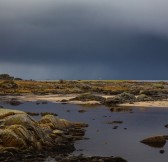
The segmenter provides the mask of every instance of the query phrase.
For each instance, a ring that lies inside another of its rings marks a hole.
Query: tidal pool
[[[142,108],[134,107],[132,111],[111,112],[108,107],[98,105],[93,107],[91,106],[86,106],[67,104],[50,103],[37,105],[36,102],[26,102],[18,106],[13,106],[6,103],[2,103],[0,104],[7,108],[14,109],[22,110],[28,112],[50,112],[57,113],[58,117],[67,119],[67,120],[84,122],[89,124],[89,128],[86,128],[86,132],[85,137],[89,139],[75,142],[76,151],[72,153],[76,155],[83,154],[89,156],[120,156],[124,158],[130,162],[167,162],[168,156],[168,143],[162,148],[156,148],[150,147],[139,142],[144,138],[156,135],[168,135],[168,128],[163,127],[168,123],[168,108]],[[107,124],[107,122],[111,122],[113,121],[123,121],[123,124]],[[33,116],[34,119],[37,120],[41,118],[41,116]],[[161,149],[165,150],[164,154],[159,153]],[[118,126],[117,129],[113,129],[115,125]],[[83,112],[79,112],[79,110],[87,110]]]

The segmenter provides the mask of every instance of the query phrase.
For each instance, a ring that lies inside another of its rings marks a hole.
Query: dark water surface
[[[85,106],[66,104],[60,104],[52,103],[36,105],[36,102],[26,102],[18,106],[12,106],[8,104],[3,104],[6,108],[15,109],[32,112],[52,112],[57,113],[60,118],[64,118],[68,120],[75,121],[79,121],[84,122],[89,124],[89,128],[86,128],[86,133],[85,137],[90,138],[87,140],[78,141],[74,144],[77,150],[73,154],[77,155],[82,153],[88,156],[98,155],[103,156],[120,156],[124,158],[130,162],[168,162],[168,143],[162,148],[153,148],[138,142],[147,137],[155,135],[168,135],[168,128],[165,128],[164,125],[168,124],[168,108],[133,108],[133,113],[129,112],[112,112],[104,106],[87,107]],[[106,124],[107,122],[116,121],[123,121],[123,124]],[[86,112],[80,113],[77,111],[83,109],[87,110]],[[159,154],[161,149],[165,150],[165,154]],[[38,116],[34,117],[37,121],[42,116]],[[114,125],[119,127],[117,129],[113,129]]]

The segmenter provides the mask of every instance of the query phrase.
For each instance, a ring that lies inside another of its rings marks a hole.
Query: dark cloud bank
[[[0,0],[0,73],[9,73],[13,75],[25,78],[42,79],[131,79],[168,79],[167,71],[168,67],[168,13],[166,8],[168,2],[164,0],[157,1],[148,0],[139,2],[138,0],[114,1],[105,0],[102,2],[97,0],[89,1],[80,1],[72,0],[67,2],[63,0],[58,1],[50,0],[46,1],[42,0],[24,2],[20,0]]]

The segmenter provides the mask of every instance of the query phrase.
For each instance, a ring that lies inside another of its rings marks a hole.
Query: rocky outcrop
[[[5,150],[9,150],[11,147],[14,150],[22,151],[39,150],[39,151],[44,150],[47,148],[59,148],[60,145],[63,146],[63,143],[66,143],[65,147],[69,146],[67,145],[72,145],[74,140],[79,139],[81,139],[85,132],[83,128],[87,126],[86,124],[82,123],[75,123],[62,119],[56,118],[56,117],[52,115],[48,115],[44,116],[41,120],[37,122],[32,119],[29,115],[21,111],[10,110],[6,109],[0,109],[0,152],[4,152]],[[68,141],[72,141],[68,143]],[[62,133],[59,132],[61,131]]]
[[[115,96],[116,97],[108,98],[104,101],[104,104],[108,106],[112,106],[123,103],[130,102],[134,102],[136,100],[135,95],[128,93],[124,92],[120,94]]]
[[[160,148],[164,146],[166,143],[166,137],[162,136],[152,136],[154,137],[150,137],[145,139],[141,141],[140,142],[152,147],[156,147]]]
[[[97,156],[91,157],[86,157],[82,155],[78,156],[69,156],[69,152],[70,153],[75,150],[74,145],[74,141],[77,140],[82,139],[85,133],[84,127],[87,127],[88,125],[83,123],[77,122],[71,122],[64,119],[60,119],[52,115],[46,115],[42,117],[40,121],[36,122],[26,113],[22,111],[4,109],[0,109],[0,161],[9,162],[22,161],[26,162],[27,161],[46,161],[46,158],[50,156],[54,159],[59,162],[71,162],[88,161],[92,162],[99,161],[122,162],[128,162],[120,157],[101,157]]]

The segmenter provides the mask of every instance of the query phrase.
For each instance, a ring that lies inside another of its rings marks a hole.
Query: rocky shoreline
[[[168,99],[164,97],[165,98],[156,98],[148,97],[145,95],[136,96],[128,93],[123,93],[119,95],[102,95],[78,94],[72,94],[64,95],[66,94],[44,95],[27,94],[17,95],[4,95],[0,97],[0,102],[5,102],[14,106],[16,106],[23,103],[24,102],[35,102],[38,104],[47,104],[47,102],[59,103],[66,104],[70,104],[89,105],[104,105],[108,107],[139,107],[137,106],[144,107],[168,107]]]
[[[78,104],[90,104],[88,105],[97,104],[101,104],[105,105],[109,107],[114,106],[126,106],[124,105],[133,106],[151,106],[168,107],[168,82],[150,82],[126,81],[117,81],[113,80],[105,81],[96,81],[75,80],[45,81],[20,80],[13,80],[10,78],[5,80],[1,79],[0,82],[0,101],[6,100],[12,104],[18,104],[20,103],[15,101],[44,101],[65,103]]]
[[[10,162],[17,161],[45,161],[46,157],[51,157],[59,162],[71,162],[90,161],[121,162],[125,162],[127,161],[119,157],[94,157],[76,156],[78,157],[68,155],[75,150],[74,143],[77,140],[82,140],[84,136],[85,132],[84,128],[88,126],[87,124],[79,122],[71,122],[64,119],[60,119],[52,115],[46,115],[42,117],[39,121],[34,121],[29,115],[22,111],[5,109],[0,109],[0,161]]]

